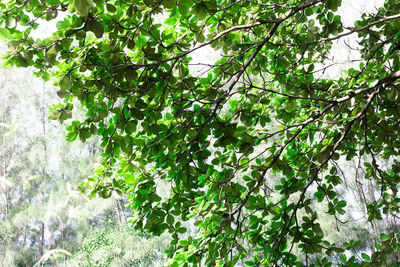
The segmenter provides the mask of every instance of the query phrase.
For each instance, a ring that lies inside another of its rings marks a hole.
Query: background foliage
[[[111,239],[137,242],[136,246],[127,246],[123,248],[124,256],[115,254],[126,262],[142,262],[154,255],[155,251],[163,248],[163,243],[168,241],[135,236],[133,231],[123,230],[128,212],[124,205],[124,199],[114,197],[106,200],[97,198],[91,201],[77,190],[77,185],[86,176],[92,173],[95,160],[98,155],[98,143],[95,139],[85,143],[70,143],[65,141],[65,131],[56,123],[48,118],[47,105],[56,98],[54,88],[32,78],[32,72],[13,69],[7,70],[1,69],[0,74],[0,220],[0,266],[79,266],[85,263],[84,258],[80,261],[73,261],[91,237],[98,232],[107,232]],[[113,243],[107,249],[111,254],[120,249],[121,245]],[[104,255],[100,253],[91,255],[91,261],[102,260]]]

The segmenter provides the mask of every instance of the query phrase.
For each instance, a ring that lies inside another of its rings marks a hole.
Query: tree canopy
[[[271,265],[324,266],[339,264],[350,266],[381,266],[396,261],[399,234],[395,230],[382,233],[373,251],[365,251],[359,259],[349,254],[361,242],[333,243],[326,239],[314,206],[319,202],[337,222],[337,229],[344,222],[341,217],[350,212],[346,207],[347,199],[339,190],[347,184],[340,162],[356,159],[361,174],[345,176],[361,184],[372,183],[379,189],[373,201],[366,203],[369,221],[382,220],[383,216],[397,217],[400,201],[398,189],[400,165],[399,92],[400,3],[395,0],[388,0],[374,13],[363,14],[353,25],[344,25],[338,11],[341,0],[236,0],[146,0],[142,1],[96,0],[14,0],[0,2],[0,37],[7,39],[10,50],[5,56],[6,66],[35,67],[37,75],[46,80],[53,79],[59,87],[58,95],[63,101],[51,107],[53,119],[68,123],[67,140],[72,141],[79,137],[83,142],[95,134],[102,136],[102,165],[81,186],[92,195],[108,197],[114,192],[127,195],[133,214],[131,221],[137,228],[158,235],[168,231],[174,238],[167,253],[172,266],[195,264],[232,266],[244,258],[249,266]],[[357,64],[338,73],[332,73],[328,60],[331,56],[333,42],[351,35],[357,36],[358,45],[350,48],[358,51]],[[33,38],[32,34],[41,28],[45,20],[56,25],[56,30],[44,38]],[[219,56],[212,62],[208,53],[202,56],[209,59],[198,62],[192,59],[196,53],[210,46]],[[74,107],[78,103],[85,109],[85,119],[71,121]],[[193,234],[186,234],[187,224],[195,224],[197,231]]]

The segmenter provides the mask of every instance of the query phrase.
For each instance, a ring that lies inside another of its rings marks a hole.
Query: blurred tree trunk
[[[46,168],[47,164],[47,148],[46,127],[46,116],[47,106],[45,102],[45,85],[44,80],[42,84],[41,98],[40,109],[41,113],[42,133],[43,139],[42,137],[43,147],[44,161],[42,165],[42,172],[43,178],[47,177],[47,172]],[[44,252],[45,240],[45,230],[46,226],[45,223],[44,218],[42,218],[41,229],[41,236],[40,255],[42,256]],[[43,203],[46,196],[44,190],[42,189],[41,194]],[[43,182],[43,184],[42,188],[44,187],[45,182]]]

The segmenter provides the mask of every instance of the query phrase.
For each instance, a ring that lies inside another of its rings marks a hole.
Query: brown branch
[[[317,40],[310,42],[299,44],[283,44],[280,46],[304,46],[318,43],[323,42],[336,40],[348,35],[367,29],[377,24],[387,21],[400,18],[400,14],[396,15],[395,15],[387,17],[383,17],[383,19],[375,21],[366,25],[362,27],[354,28],[356,27],[348,27],[349,31],[330,38],[321,38]],[[278,45],[280,44],[275,44]]]

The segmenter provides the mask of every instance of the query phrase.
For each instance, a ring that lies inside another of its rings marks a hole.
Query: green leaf
[[[66,76],[62,76],[64,77],[60,80],[59,84],[60,88],[64,90],[68,90],[70,89],[72,84],[71,81],[71,76],[67,75]]]
[[[366,261],[370,261],[371,259],[369,255],[365,253],[361,253],[361,257]]]
[[[174,217],[173,216],[169,214],[167,217],[166,222],[171,225],[173,225],[174,221]]]
[[[95,20],[92,20],[88,22],[87,26],[87,30],[88,30],[94,33],[97,38],[101,38],[102,37],[104,33],[104,29],[103,25],[99,22]]]
[[[177,232],[183,234],[187,232],[187,229],[183,227],[182,227],[178,229],[177,228]]]
[[[285,107],[285,111],[289,113],[290,113],[296,110],[297,108],[297,102],[295,101],[291,101],[287,102],[287,103]]]
[[[347,258],[345,254],[343,253],[342,252],[339,256],[340,261],[343,263],[347,263]]]
[[[187,15],[189,12],[189,10],[192,5],[192,0],[187,0],[183,1],[178,1],[178,5],[179,11],[183,16]]]
[[[129,174],[124,177],[124,181],[127,183],[125,184],[132,185],[135,183],[135,177],[131,174]]]
[[[7,28],[0,28],[0,39],[3,40],[7,40],[12,39],[12,36],[10,32]]]
[[[57,29],[60,30],[64,30],[68,28],[68,25],[63,21],[58,21],[56,24]]]
[[[90,7],[88,1],[86,0],[74,0],[70,3],[72,3],[76,10],[79,15],[85,17],[88,15]]]
[[[368,87],[374,87],[378,84],[379,80],[375,78],[373,79],[368,80]]]
[[[111,4],[107,4],[106,7],[109,12],[114,13],[116,12],[116,7],[115,6]]]
[[[336,10],[337,12],[338,8],[341,4],[341,0],[327,0],[327,5],[326,3],[327,8],[335,12]]]
[[[131,109],[131,111],[134,117],[138,120],[143,120],[144,118],[144,116],[143,112],[136,108],[132,108],[134,109]]]
[[[156,0],[144,0],[143,2],[149,7],[153,7],[157,2]]]
[[[172,8],[176,7],[176,0],[163,0],[162,3],[162,4],[164,7],[170,9],[168,8]]]
[[[78,132],[74,131],[72,132],[68,132],[67,137],[66,135],[66,140],[69,142],[71,142],[75,140],[78,136]]]
[[[380,236],[380,240],[383,242],[389,240],[390,238],[390,236],[384,233],[383,232]]]
[[[316,235],[321,237],[323,236],[323,232],[319,224],[314,224],[313,223],[312,228]]]

